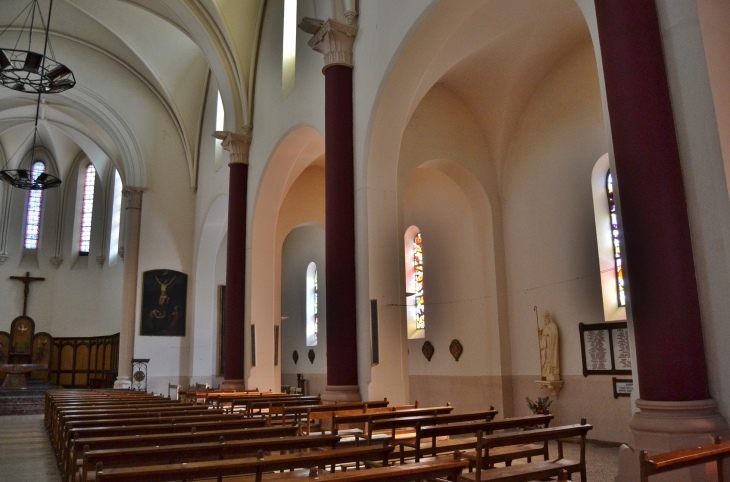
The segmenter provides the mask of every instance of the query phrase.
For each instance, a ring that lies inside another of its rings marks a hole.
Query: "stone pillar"
[[[640,397],[636,404],[639,411],[630,420],[630,446],[621,450],[618,482],[638,480],[639,450],[646,450],[653,454],[711,442],[711,436],[727,434],[728,427],[710,396],[702,331],[701,317],[681,164],[662,46],[661,32],[654,0],[596,0],[595,3],[613,145],[615,166],[629,291],[628,310],[635,334],[635,348]],[[704,480],[704,466],[696,471],[680,471],[657,480]]]
[[[222,148],[229,152],[229,190],[226,289],[225,361],[225,370],[222,390],[245,390],[244,371],[246,272],[247,197],[248,167],[248,156],[251,140],[251,135],[240,135],[227,132],[216,132],[214,136],[222,140]]]
[[[323,70],[325,77],[325,143],[326,287],[327,343],[327,384],[322,399],[329,401],[343,401],[360,400],[357,371],[355,241],[354,156],[353,151],[352,50],[357,28],[330,19],[314,34],[308,45],[316,51],[324,54],[325,66]]]
[[[118,377],[114,384],[114,389],[129,389],[131,385],[132,358],[134,357],[134,343],[136,332],[136,303],[138,271],[140,228],[142,200],[143,189],[125,186],[123,193],[125,208],[124,243],[125,252],[123,272],[122,313],[122,326],[120,331]]]

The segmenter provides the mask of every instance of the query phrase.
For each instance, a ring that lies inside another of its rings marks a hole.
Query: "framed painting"
[[[143,273],[143,291],[140,336],[185,336],[186,324],[187,274],[172,270],[151,270]]]

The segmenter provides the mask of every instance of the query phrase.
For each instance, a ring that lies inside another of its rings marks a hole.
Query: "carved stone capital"
[[[144,189],[133,187],[125,187],[122,192],[125,200],[125,209],[141,209],[142,205],[142,196]]]
[[[352,53],[354,41],[358,30],[355,26],[347,25],[329,18],[313,36],[308,43],[311,48],[316,51],[324,54],[325,66],[323,70],[333,65],[342,65],[353,68],[353,55]]]
[[[121,259],[124,260],[125,250],[124,251],[124,246],[120,246],[118,249],[118,254]]]
[[[252,136],[248,134],[241,135],[225,131],[217,131],[212,135],[216,138],[222,140],[221,147],[229,153],[229,165],[237,163],[248,164],[248,158]]]
[[[59,256],[53,256],[50,261],[52,265],[53,265],[55,269],[58,269],[62,263],[63,262],[63,258]]]
[[[4,264],[9,258],[8,254],[7,253],[3,253],[1,254],[0,255],[0,265]]]
[[[104,255],[100,255],[96,256],[96,261],[100,268],[103,268],[104,263],[106,259]]]

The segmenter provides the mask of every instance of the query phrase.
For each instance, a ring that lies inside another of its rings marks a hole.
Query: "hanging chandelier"
[[[11,48],[0,47],[0,83],[4,86],[17,91],[27,93],[58,93],[72,88],[76,82],[72,71],[67,67],[56,60],[48,33],[49,29],[53,0],[49,1],[48,20],[44,19],[38,0],[31,0],[0,35],[1,39],[13,23],[25,13],[25,22]],[[42,54],[32,50],[33,35],[44,34],[43,50]],[[26,44],[22,40],[23,34],[27,35],[27,50],[16,48]],[[36,27],[38,21],[41,28]]]
[[[75,79],[73,73],[69,68],[55,60],[55,56],[50,42],[49,31],[53,0],[49,2],[48,19],[44,19],[38,0],[31,0],[0,35],[0,39],[15,21],[25,13],[25,22],[12,48],[0,48],[0,83],[4,86],[19,92],[37,94],[36,111],[30,161],[32,167],[34,161],[37,142],[43,142],[38,134],[38,124],[42,93],[60,93],[75,86]],[[15,187],[26,190],[42,190],[57,187],[62,183],[60,179],[46,172],[37,172],[27,169],[6,170],[7,163],[0,172],[0,180],[7,182]],[[32,42],[37,13],[44,37],[43,38],[43,54],[32,51]],[[18,49],[24,33],[27,34],[27,50]],[[13,160],[14,154],[8,161]]]

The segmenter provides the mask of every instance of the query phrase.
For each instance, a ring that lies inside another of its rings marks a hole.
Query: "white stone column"
[[[136,313],[136,303],[139,251],[140,226],[143,188],[125,187],[123,191],[123,195],[125,202],[125,214],[126,218],[124,234],[124,246],[125,250],[123,278],[122,307],[122,325],[120,331],[118,376],[114,385],[114,389],[129,389],[131,385],[131,361],[134,355],[134,348]]]

